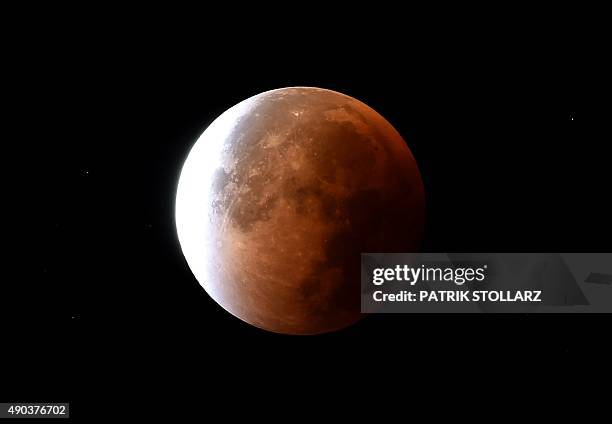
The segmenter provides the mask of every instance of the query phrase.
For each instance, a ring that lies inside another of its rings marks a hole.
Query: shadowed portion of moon
[[[182,249],[190,267],[207,292],[225,309],[248,323],[270,331],[291,334],[313,334],[330,331],[350,325],[360,318],[360,253],[365,252],[409,252],[418,250],[424,228],[424,191],[416,162],[402,138],[388,122],[372,109],[355,99],[333,91],[314,88],[287,88],[266,92],[246,100],[221,115],[204,133],[191,151],[182,171],[177,194],[177,227]]]

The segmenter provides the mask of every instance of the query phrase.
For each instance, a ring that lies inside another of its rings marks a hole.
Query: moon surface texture
[[[360,319],[360,253],[365,252],[418,252],[424,228],[424,189],[416,162],[402,137],[381,115],[360,101],[337,92],[317,88],[295,87],[268,91],[245,100],[224,112],[203,133],[190,152],[182,169],[176,197],[176,223],[182,251],[194,275],[210,296],[227,311],[250,324],[274,332],[289,334],[314,334],[332,331],[348,326]]]

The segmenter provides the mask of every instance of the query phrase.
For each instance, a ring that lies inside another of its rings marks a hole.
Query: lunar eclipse
[[[360,319],[360,253],[365,252],[418,252],[424,229],[425,210],[424,189],[417,163],[402,137],[381,115],[360,101],[341,93],[319,88],[293,87],[268,91],[245,100],[224,112],[204,131],[191,150],[181,171],[176,198],[176,225],[182,251],[193,274],[209,295],[226,310],[248,323],[269,331],[287,334],[314,334],[332,331],[348,326]]]

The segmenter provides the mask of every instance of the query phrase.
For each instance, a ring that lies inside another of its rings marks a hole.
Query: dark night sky
[[[427,232],[424,251],[588,252],[609,250],[612,231],[609,224],[610,206],[605,202],[610,186],[610,163],[605,146],[610,138],[608,111],[600,107],[595,74],[588,78],[566,50],[554,62],[539,50],[519,52],[509,46],[471,46],[433,40],[424,55],[397,34],[382,34],[375,40],[355,39],[360,48],[335,49],[318,37],[287,49],[272,36],[245,46],[224,48],[210,37],[198,45],[174,42],[159,34],[108,43],[103,36],[73,48],[51,49],[53,42],[36,46],[48,65],[43,71],[25,67],[34,101],[28,106],[38,118],[21,123],[19,154],[31,156],[23,183],[34,190],[24,201],[35,216],[33,232],[35,251],[28,254],[19,277],[2,286],[2,320],[17,331],[44,331],[44,354],[36,342],[27,343],[24,352],[42,363],[62,363],[67,375],[58,397],[77,397],[79,382],[95,380],[107,371],[133,368],[136,375],[147,376],[151,366],[160,377],[183,373],[208,374],[204,363],[247,368],[238,353],[250,351],[250,360],[262,369],[293,369],[293,363],[301,363],[300,372],[344,362],[354,352],[387,354],[414,346],[430,351],[466,350],[526,353],[537,351],[559,355],[601,348],[598,334],[610,321],[603,316],[371,316],[352,327],[336,333],[307,338],[280,336],[255,329],[226,313],[208,297],[191,274],[180,252],[173,220],[174,197],[180,169],[192,144],[214,118],[237,102],[265,90],[292,85],[318,86],[339,91],[360,99],[386,117],[404,137],[420,165],[427,194]]]

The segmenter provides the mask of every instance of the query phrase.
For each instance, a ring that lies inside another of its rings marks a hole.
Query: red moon
[[[182,169],[176,197],[176,224],[181,247],[188,264],[198,281],[212,298],[227,311],[248,323],[266,330],[287,334],[314,334],[332,331],[351,325],[360,319],[360,253],[365,252],[418,252],[424,229],[425,204],[423,183],[415,159],[399,133],[378,113],[360,101],[341,93],[318,88],[294,87],[268,91],[245,100],[220,115],[203,133],[190,152]]]

